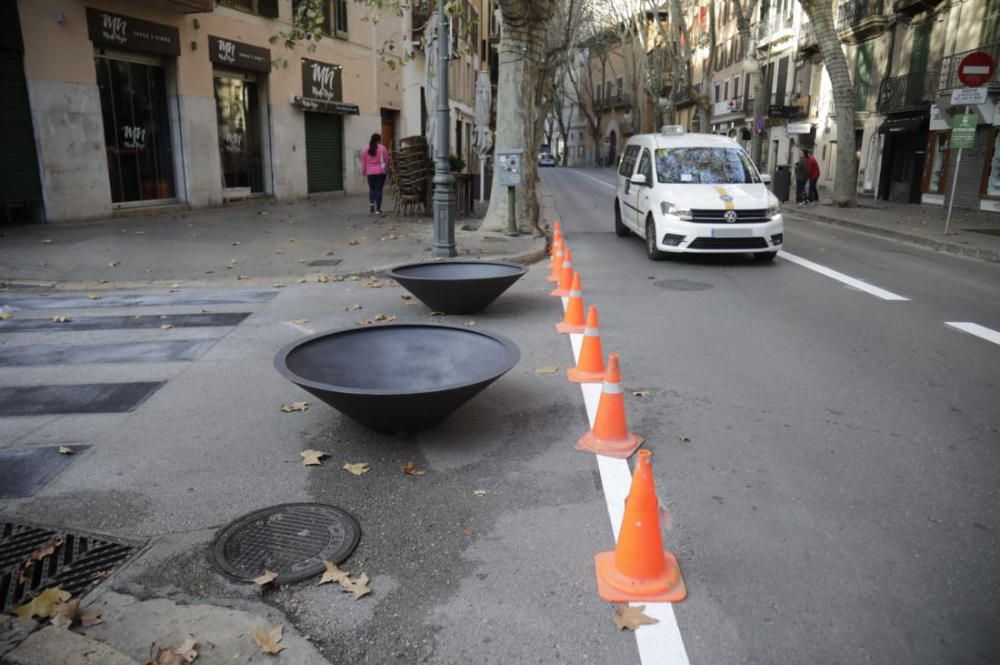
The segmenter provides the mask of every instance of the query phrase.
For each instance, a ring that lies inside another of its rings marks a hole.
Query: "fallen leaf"
[[[300,278],[300,279],[296,281],[301,284],[307,283],[309,281],[305,278]]]
[[[41,244],[52,244],[54,241],[51,239],[43,239],[41,242]]]
[[[634,631],[639,626],[659,623],[659,620],[642,613],[646,605],[636,606],[630,606],[622,605],[613,618],[615,625],[620,630],[626,629]]]
[[[71,594],[57,586],[48,588],[27,603],[19,607],[15,610],[15,614],[22,619],[29,619],[33,617],[52,617],[58,605],[67,601],[71,598]]]
[[[52,320],[53,322],[64,323],[72,321],[69,316],[63,315],[55,315]]]
[[[364,319],[356,321],[356,325],[362,325],[366,326],[368,325],[372,325],[376,322],[375,321],[371,319]]]
[[[275,251],[275,254],[283,254],[283,250],[279,250],[281,249]]]
[[[135,231],[135,235],[144,235],[144,231],[140,231]]]
[[[407,475],[420,476],[424,475],[426,472],[425,470],[421,470],[412,463],[408,463],[402,467],[402,471]]]
[[[311,449],[300,452],[300,454],[303,459],[303,466],[322,465],[321,459],[328,456],[328,454],[322,451]]]
[[[432,316],[443,316],[447,315],[443,312],[437,311],[433,311],[429,314]]]
[[[197,642],[196,637],[190,633],[185,640],[179,645],[173,648],[174,652],[182,658],[187,663],[191,663],[198,657],[198,653],[195,649]]]
[[[62,539],[58,538],[54,538],[49,540],[39,548],[28,555],[25,561],[21,564],[19,572],[18,580],[19,584],[25,581],[31,568],[38,562],[52,555],[55,551],[62,543]]]
[[[161,330],[168,330],[173,328],[174,326],[171,324],[162,324],[160,327]]]
[[[356,282],[360,280],[360,276],[359,278],[357,275],[353,275],[349,277],[350,281],[354,281]]]
[[[54,627],[69,629],[77,618],[80,599],[76,598],[56,606],[51,622]]]
[[[264,570],[263,574],[253,580],[256,585],[260,586],[264,586],[274,581],[278,577],[278,573],[274,572],[275,571]]]
[[[285,413],[302,412],[306,411],[309,407],[309,402],[295,402],[288,404],[283,404],[281,407],[281,411]]]
[[[328,276],[324,274],[320,274],[316,279],[317,283],[328,283],[330,280]]]
[[[346,470],[355,475],[359,476],[369,471],[369,463],[345,463],[342,468]]]
[[[474,496],[478,496],[482,497],[487,495],[487,491],[482,489],[478,489],[473,491]]]
[[[296,319],[291,321],[292,324],[297,325],[305,325],[307,324],[311,321],[307,319]]]
[[[237,275],[237,280],[244,280],[248,279],[248,275],[244,275],[240,274],[242,275]]]
[[[4,311],[0,312],[0,320],[9,320],[13,318],[13,314],[11,312],[7,311]]]
[[[464,534],[470,537],[474,535],[476,531],[473,527],[468,527],[463,530]]]
[[[59,454],[70,455],[75,453],[75,451],[72,447],[66,446],[59,446],[58,450]]]
[[[682,437],[679,437],[680,442],[685,443],[690,443],[691,439],[690,438],[685,436],[680,436]]]
[[[535,368],[534,373],[541,375],[545,375],[554,374],[558,372],[559,368],[556,366],[544,366],[542,367]]]
[[[285,288],[286,285],[282,283],[276,283],[272,285],[272,288]]]
[[[320,585],[332,582],[339,582],[340,580],[348,577],[348,573],[340,569],[330,561],[323,561],[324,565],[326,569],[319,582]]]
[[[296,241],[296,238],[294,237],[292,237],[288,239],[288,242],[291,243]]]
[[[240,241],[234,241],[230,243],[232,244],[230,245],[234,246],[238,246],[241,244]]]
[[[280,644],[282,639],[283,625],[279,625],[269,630],[262,627],[255,627],[252,633],[254,640],[264,653],[273,654],[278,654],[287,647]]]
[[[632,392],[632,395],[636,397],[643,398],[651,396],[654,392],[650,390],[637,390]]]
[[[109,263],[108,262],[108,267],[117,267],[119,264],[120,266],[120,261],[113,261]]]
[[[349,243],[349,245],[354,246],[356,246],[360,244],[358,240],[351,240]]]
[[[464,323],[465,328],[466,327],[473,327],[477,324],[475,320],[469,320]]]
[[[419,303],[415,301],[410,300],[405,303],[408,306],[414,306],[419,305]]]
[[[367,574],[363,573],[355,579],[347,577],[339,579],[339,583],[343,591],[354,593],[354,599],[357,600],[366,595],[372,592]]]
[[[101,296],[102,295],[90,293],[92,294],[88,294],[88,298],[92,300],[99,300],[103,297]]]
[[[103,622],[102,614],[101,611],[93,611],[83,614],[80,618],[81,624],[85,629],[99,624]]]
[[[409,294],[401,294],[401,298],[406,301],[411,301],[413,298],[413,296]]]
[[[396,315],[391,315],[377,314],[374,318],[374,322],[390,322],[396,320]]]
[[[350,311],[357,311],[362,309],[362,305],[360,304],[354,304],[350,306]]]

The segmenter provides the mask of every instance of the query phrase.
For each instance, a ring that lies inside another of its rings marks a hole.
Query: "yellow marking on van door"
[[[735,206],[732,196],[728,194],[725,188],[721,186],[716,186],[715,188],[720,197],[723,202],[724,206],[726,210],[734,210]]]

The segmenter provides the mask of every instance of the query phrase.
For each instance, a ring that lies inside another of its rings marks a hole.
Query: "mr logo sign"
[[[236,48],[235,43],[224,39],[217,39],[217,51],[215,60],[218,62],[232,64],[236,62]]]
[[[102,16],[102,36],[106,41],[119,44],[124,44],[128,41],[127,34],[128,23],[125,17],[117,15],[104,13]]]
[[[123,140],[123,147],[130,149],[143,150],[146,146],[146,129],[141,126],[122,126]]]
[[[307,59],[302,59],[303,98],[316,99],[326,101],[342,101],[342,71],[340,65],[334,65]]]

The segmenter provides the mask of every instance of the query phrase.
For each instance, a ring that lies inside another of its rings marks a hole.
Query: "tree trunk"
[[[834,178],[833,203],[840,207],[853,207],[857,205],[856,185],[858,168],[855,152],[855,102],[853,88],[846,57],[834,26],[832,4],[823,0],[812,0],[801,3],[813,26],[824,64],[830,78],[836,113],[837,135],[837,151]]]
[[[740,39],[744,49],[744,61],[751,59],[758,65],[751,71],[751,83],[754,93],[751,126],[751,144],[750,155],[755,164],[759,165],[761,159],[763,134],[756,129],[757,118],[764,118],[767,111],[769,92],[765,90],[762,72],[756,56],[756,42],[753,38],[750,20],[758,4],[757,0],[752,0],[744,7],[740,0],[734,0],[734,6]]]
[[[501,11],[501,40],[499,46],[499,77],[497,107],[496,151],[522,149],[522,185],[517,191],[517,219],[519,231],[541,234],[538,224],[539,203],[536,190],[538,137],[535,119],[537,83],[539,63],[544,46],[547,24],[555,5],[554,0],[498,0]],[[506,192],[499,182],[500,170],[494,167],[492,197],[481,229],[487,231],[504,231],[508,226]]]

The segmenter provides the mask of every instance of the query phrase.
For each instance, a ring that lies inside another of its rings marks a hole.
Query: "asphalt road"
[[[956,258],[786,216],[785,249],[794,255],[910,299],[886,301],[783,258],[762,266],[745,257],[699,257],[650,262],[639,238],[617,239],[612,230],[613,173],[605,170],[548,169],[543,176],[556,201],[588,302],[599,305],[605,349],[622,351],[626,385],[654,388],[654,397],[629,403],[635,430],[647,434],[659,485],[675,517],[667,546],[678,555],[691,596],[675,612],[691,663],[1000,663],[1000,511],[1000,413],[1000,345],[946,326],[944,322],[970,322],[1000,331],[1000,266]]]

